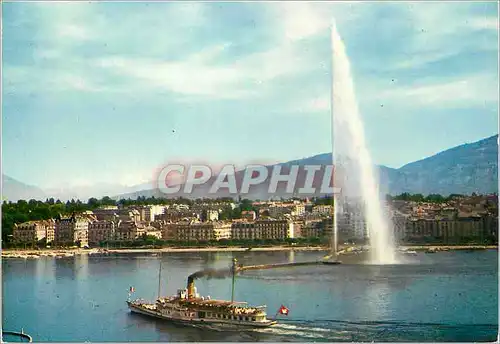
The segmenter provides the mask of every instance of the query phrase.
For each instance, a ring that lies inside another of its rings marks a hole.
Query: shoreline
[[[119,254],[142,253],[164,253],[183,252],[187,253],[192,252],[243,252],[247,251],[256,252],[303,251],[311,251],[324,252],[329,251],[329,248],[324,246],[275,246],[273,247],[255,247],[251,248],[245,247],[203,247],[199,248],[191,247],[144,248],[121,248],[105,249],[101,248],[83,249],[79,248],[57,249],[42,249],[38,250],[32,249],[2,249],[2,258],[14,258],[65,257],[80,255],[107,254],[105,253]],[[407,250],[422,251],[432,250],[439,251],[477,250],[494,249],[498,250],[498,245],[403,245],[398,248]],[[338,249],[344,249],[343,244]]]
[[[256,251],[266,252],[277,251],[328,251],[328,248],[323,246],[303,246],[299,247],[283,246],[276,246],[274,247],[257,247],[249,249],[248,247],[215,247],[189,248],[179,247],[157,248],[137,248],[105,249],[101,248],[83,249],[43,249],[39,250],[29,249],[2,249],[2,258],[18,258],[22,256],[27,256],[27,258],[43,257],[47,256],[58,257],[66,256],[102,254],[110,253],[114,254],[147,253],[162,253],[183,252],[187,253],[192,252],[233,252]]]
[[[498,249],[498,245],[402,245],[398,248],[403,248],[409,250],[421,251],[432,250],[440,251],[441,250],[470,250]]]

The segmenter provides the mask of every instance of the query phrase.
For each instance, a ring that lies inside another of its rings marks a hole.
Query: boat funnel
[[[190,299],[195,298],[195,293],[194,278],[193,278],[190,276],[189,275],[187,282],[187,298]]]

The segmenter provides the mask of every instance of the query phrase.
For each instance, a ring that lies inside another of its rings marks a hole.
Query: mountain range
[[[393,195],[405,192],[427,194],[435,193],[445,195],[454,194],[470,194],[474,192],[479,194],[492,193],[498,192],[498,134],[479,141],[454,147],[427,158],[407,164],[397,169],[384,166],[376,166],[383,189]],[[98,184],[78,189],[44,190],[21,182],[2,174],[2,188],[3,199],[15,201],[19,199],[44,199],[48,197],[58,198],[64,200],[71,198],[85,200],[89,198],[115,195],[114,199],[127,198],[135,199],[140,196],[149,197],[166,197],[158,190],[153,188],[152,184],[143,184],[130,187],[111,184]],[[286,169],[293,165],[331,165],[332,153],[325,153],[301,159],[278,164],[283,168],[282,174],[286,173]],[[263,183],[250,189],[250,193],[241,196],[252,199],[265,199],[288,196],[282,182],[279,186],[276,193],[270,194],[266,191],[270,183]],[[190,194],[175,194],[174,197],[182,196],[191,198],[204,197],[226,197],[231,196],[224,188],[215,194],[209,195],[208,190],[217,177],[213,177],[206,184],[194,188],[194,192]],[[298,176],[297,185],[303,186],[305,178],[305,172],[301,169]],[[235,177],[237,185],[241,185],[244,171],[237,171]],[[314,179],[313,186],[321,186],[321,180]],[[275,166],[271,165],[267,167],[269,171]]]

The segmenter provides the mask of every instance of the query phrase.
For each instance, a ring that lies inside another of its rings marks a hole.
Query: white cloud
[[[390,87],[375,80],[366,79],[366,83],[370,83],[371,87],[364,91],[357,102],[367,104],[374,103],[378,106],[384,104],[394,109],[399,109],[401,113],[408,109],[454,109],[463,107],[488,106],[497,106],[499,100],[498,91],[498,81],[495,75],[485,74],[475,74],[445,79],[435,78],[423,79],[411,85],[394,85]],[[324,113],[330,110],[330,97],[326,95],[320,97],[316,96],[304,99],[289,109],[303,113]],[[358,96],[362,93],[358,92]]]
[[[319,60],[316,52],[301,49],[301,40],[322,33],[327,33],[334,13],[338,14],[340,21],[355,20],[354,5],[342,5],[333,7],[328,4],[299,2],[291,3],[277,3],[269,4],[269,12],[276,16],[275,21],[270,24],[270,40],[277,43],[269,50],[254,53],[228,62],[222,65],[212,63],[231,46],[231,41],[206,47],[197,53],[186,57],[180,61],[167,61],[158,59],[132,58],[127,56],[111,57],[103,57],[97,64],[107,69],[132,78],[141,84],[141,88],[158,88],[189,96],[195,95],[218,98],[242,98],[272,92],[272,85],[282,77],[297,76],[317,68]],[[197,14],[202,12],[198,9],[190,9]]]
[[[57,32],[58,36],[62,38],[82,40],[86,40],[92,37],[92,35],[89,29],[81,25],[70,23],[59,25],[57,27]]]
[[[329,22],[326,13],[320,11],[317,3],[295,2],[279,3],[280,13],[283,23],[283,33],[286,39],[293,41],[303,39],[319,33],[324,30],[328,30]]]
[[[322,56],[324,49],[305,50],[303,44],[306,39],[327,33],[333,17],[344,32],[357,27],[362,17],[364,21],[376,20],[370,12],[383,5],[362,3],[357,4],[308,2],[293,2],[289,3],[269,3],[267,8],[273,20],[269,23],[269,40],[276,43],[271,49],[237,58],[229,59],[232,42],[216,42],[206,45],[197,52],[176,58],[160,57],[176,49],[181,42],[185,47],[198,42],[192,41],[191,32],[203,29],[210,23],[203,3],[176,3],[163,7],[149,6],[125,19],[119,30],[105,17],[98,14],[99,4],[40,4],[47,29],[43,35],[53,34],[53,42],[34,54],[41,59],[58,59],[59,63],[50,70],[42,70],[37,66],[30,66],[22,72],[6,68],[11,79],[20,83],[24,79],[25,86],[32,87],[43,84],[45,79],[50,75],[52,89],[57,90],[73,89],[87,91],[111,92],[168,91],[183,97],[240,98],[272,93],[274,87],[284,77],[290,78],[302,75],[319,68],[321,63],[329,58]],[[469,18],[463,8],[451,9],[448,5],[432,4],[384,4],[388,9],[401,8],[412,22],[416,30],[402,49],[404,54],[395,47],[394,63],[373,67],[386,70],[411,69],[453,56],[467,49],[496,49],[483,40],[461,40],[461,35],[476,30],[490,29],[498,25],[497,19],[486,17]],[[63,46],[76,40],[95,40],[105,42],[128,42],[129,35],[138,39],[148,36],[158,37],[158,45],[151,44],[150,50],[133,55],[132,45],[129,53],[110,55],[104,49],[100,57],[84,58],[80,56],[71,56],[71,50],[64,50]],[[328,102],[314,99],[303,101],[301,107],[317,112],[329,108]],[[117,86],[105,82],[108,75],[121,77]],[[134,36],[134,30],[141,26],[142,35]],[[157,24],[168,23],[161,26],[144,26],[148,22]],[[400,21],[395,21],[393,31],[397,32]],[[148,56],[149,52],[164,52],[155,56]],[[223,56],[227,62],[223,64],[217,62]],[[169,28],[163,35],[161,28]],[[416,97],[425,91],[416,91]],[[375,83],[372,88],[378,90]]]
[[[97,21],[98,16],[94,11],[95,4],[83,2],[74,2],[70,3],[32,3],[28,8],[34,12],[30,13],[38,19],[37,24],[38,29],[35,37],[52,46],[49,48],[61,49],[63,44],[72,44],[81,40],[87,40],[98,36],[94,26]]]
[[[105,57],[95,62],[98,66],[133,78],[142,83],[140,87],[159,88],[183,95],[193,95],[208,96],[216,98],[239,98],[257,94],[261,90],[280,77],[303,73],[314,67],[304,56],[291,45],[283,45],[268,51],[255,53],[223,65],[217,65],[210,63],[229,45],[223,44],[210,47],[200,52],[187,57],[181,61],[163,61],[156,59],[150,59],[119,57]]]
[[[344,25],[350,22],[354,23],[363,13],[367,13],[373,6],[368,3],[347,3],[337,2],[333,3],[325,2],[314,2],[301,1],[297,2],[277,2],[273,4],[275,13],[277,26],[276,31],[281,32],[282,38],[289,41],[299,41],[320,34],[327,34],[334,20],[338,25]]]
[[[484,17],[480,18],[474,18],[470,21],[470,25],[474,28],[478,30],[493,30],[498,31],[499,29],[499,23],[498,18],[492,17]]]
[[[498,103],[498,82],[495,75],[485,74],[476,74],[474,75],[460,76],[449,79],[422,80],[416,84],[399,87],[395,87],[389,90],[375,92],[365,99],[368,101],[374,101],[408,107],[457,108],[461,107],[480,106],[490,103]]]
[[[402,60],[394,66],[398,68],[414,68],[445,59],[458,54],[469,51],[498,50],[497,38],[485,42],[484,29],[493,29],[498,31],[498,21],[497,17],[471,16],[470,9],[471,3],[463,2],[453,6],[443,3],[419,3],[409,5],[409,17],[415,30],[406,43],[402,48],[407,58]]]

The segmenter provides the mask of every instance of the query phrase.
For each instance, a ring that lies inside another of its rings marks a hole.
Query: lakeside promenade
[[[122,254],[133,253],[148,253],[191,252],[232,252],[255,251],[322,251],[326,252],[330,250],[327,246],[284,246],[262,247],[234,247],[189,247],[191,248],[181,247],[153,248],[138,248],[104,249],[100,248],[84,249],[79,248],[57,249],[42,249],[38,250],[32,249],[2,249],[2,258],[27,258],[50,257],[65,257],[89,254],[118,253]],[[493,249],[498,250],[498,245],[407,245],[403,245],[398,248],[408,250],[421,251],[434,250],[438,251],[447,250],[476,250]],[[340,245],[338,250],[345,250],[350,251],[357,246],[345,246]]]

